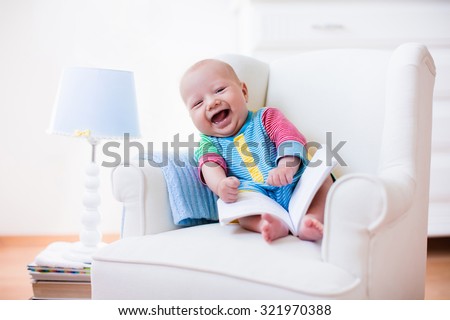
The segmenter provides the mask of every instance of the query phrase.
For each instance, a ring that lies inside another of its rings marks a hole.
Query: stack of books
[[[51,244],[42,252],[38,255],[32,263],[28,264],[27,268],[31,278],[31,282],[33,291],[33,295],[32,299],[91,299],[91,291],[90,264],[70,261],[64,258],[64,253],[69,245],[68,243],[55,242]]]
[[[57,267],[39,266],[34,263],[27,266],[31,279],[33,294],[33,299],[91,299],[90,267],[81,269]]]

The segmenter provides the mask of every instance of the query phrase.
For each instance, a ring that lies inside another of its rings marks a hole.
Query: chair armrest
[[[421,260],[414,261],[416,256],[413,251],[425,249],[421,243],[421,229],[412,227],[410,223],[418,219],[412,216],[420,214],[411,208],[415,200],[414,196],[416,187],[414,181],[409,177],[397,172],[397,176],[393,174],[388,178],[365,174],[351,174],[338,179],[329,192],[326,205],[324,238],[322,245],[322,258],[327,262],[339,266],[361,279],[364,287],[368,288],[367,297],[376,300],[379,287],[393,286],[392,295],[396,296],[399,287],[407,288],[411,275],[406,271],[403,279],[399,276],[398,269],[409,270],[412,263],[420,270]],[[411,230],[418,230],[418,235],[411,235]],[[404,259],[401,263],[397,257],[401,255]]]
[[[422,299],[423,294],[426,260],[426,232],[428,203],[431,129],[431,110],[435,71],[433,60],[425,46],[417,44],[405,44],[396,49],[391,58],[387,75],[385,113],[381,154],[378,175],[370,175],[356,174],[345,176],[337,181],[328,194],[325,217],[325,229],[322,250],[322,259],[341,267],[360,278],[367,290],[367,296],[374,299],[403,298],[406,292],[412,292],[407,298]]]
[[[178,227],[174,225],[172,218],[165,180],[161,169],[146,164],[142,167],[136,161],[128,165],[121,165],[115,168],[112,173],[112,185],[114,198],[123,203],[124,212],[123,215],[121,237],[140,236],[158,233],[175,229]]]
[[[368,250],[370,239],[370,227],[379,217],[380,212],[383,212],[386,205],[386,193],[380,181],[375,177],[370,175],[356,174],[350,174],[338,179],[329,191],[327,198],[324,226],[325,224],[324,236],[322,244],[322,256],[325,261],[339,266],[355,275],[363,280],[367,271],[367,266],[361,265],[360,261],[367,261]]]

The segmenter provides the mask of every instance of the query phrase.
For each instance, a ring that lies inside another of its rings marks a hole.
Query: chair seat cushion
[[[320,244],[300,240],[292,236],[286,237],[269,244],[264,241],[260,234],[244,230],[238,225],[221,226],[217,224],[211,224],[152,235],[122,239],[103,248],[95,255],[92,269],[93,297],[100,299],[190,299],[218,299],[320,297],[323,295],[340,297],[344,293],[355,289],[361,281],[339,267],[324,262],[321,258]],[[105,273],[115,273],[126,275],[117,279],[126,279],[126,283],[111,283],[111,274],[107,277]],[[156,281],[162,290],[155,292],[151,288],[156,286]],[[162,280],[162,272],[165,279],[171,280]],[[166,281],[161,287],[161,281]]]

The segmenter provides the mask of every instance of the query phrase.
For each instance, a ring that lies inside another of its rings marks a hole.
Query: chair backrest
[[[294,123],[310,142],[325,144],[336,150],[341,159],[340,168],[345,172],[360,172],[375,173],[378,168],[383,126],[386,73],[390,55],[384,52],[368,50],[327,50],[318,52],[312,52],[273,62],[270,67],[269,85],[266,104],[272,106],[279,106],[288,118]]]

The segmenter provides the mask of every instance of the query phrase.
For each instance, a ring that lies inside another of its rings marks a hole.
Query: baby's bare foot
[[[289,230],[285,223],[269,214],[263,214],[261,217],[261,233],[264,239],[269,243],[275,240],[288,235],[289,234]]]
[[[304,240],[314,241],[322,239],[323,235],[323,225],[321,222],[316,219],[312,217],[305,216],[302,221],[299,234],[299,239]]]

